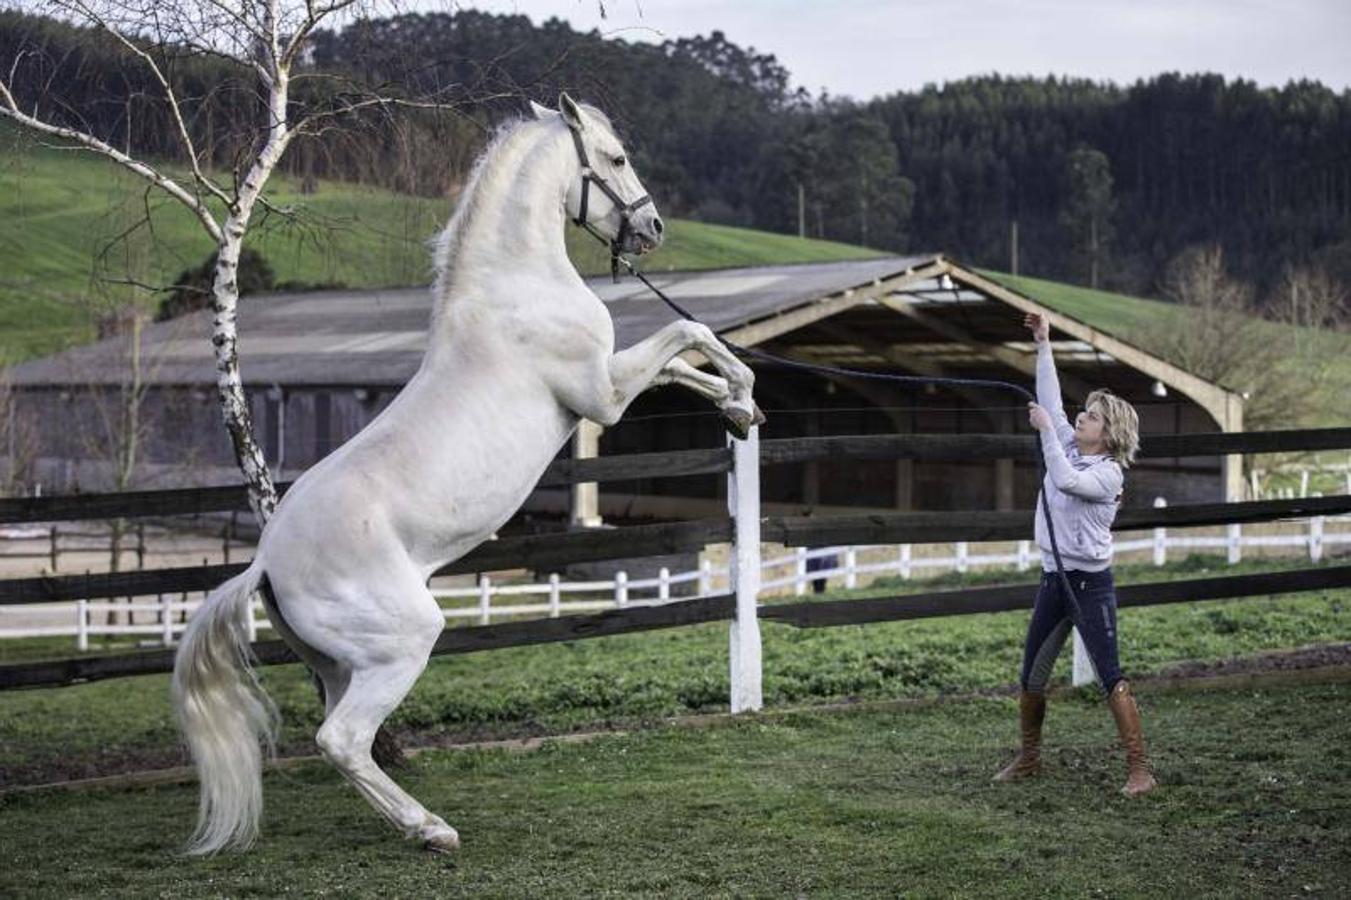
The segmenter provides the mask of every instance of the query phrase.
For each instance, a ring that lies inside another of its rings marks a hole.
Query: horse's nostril
[[[664,230],[664,226],[662,222],[659,218],[654,218],[652,223],[654,231],[657,235],[661,235]]]

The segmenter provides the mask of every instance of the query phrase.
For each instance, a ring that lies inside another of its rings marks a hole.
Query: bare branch
[[[32,130],[62,138],[79,145],[83,149],[103,155],[162,189],[190,209],[214,241],[219,242],[223,239],[222,229],[201,199],[170,178],[149,165],[126,154],[92,135],[77,130],[56,125],[27,114],[20,110],[7,82],[0,82],[0,114]]]
[[[181,105],[174,89],[156,61],[150,54],[116,29],[93,9],[81,0],[69,0],[69,5],[112,37],[129,52],[141,60],[148,68],[164,92],[178,135],[191,166],[194,177],[199,184],[229,207],[233,207],[235,200],[217,185],[202,171],[196,148],[182,116]]]

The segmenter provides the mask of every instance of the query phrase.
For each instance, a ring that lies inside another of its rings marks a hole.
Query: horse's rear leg
[[[371,748],[378,727],[404,698],[426,666],[431,647],[430,643],[401,659],[353,671],[341,697],[330,709],[316,739],[324,755],[357,789],[373,807],[407,837],[422,840],[428,848],[444,852],[459,847],[458,833],[401,788],[374,763]]]

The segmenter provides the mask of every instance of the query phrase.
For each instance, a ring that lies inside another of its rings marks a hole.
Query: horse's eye
[[[611,163],[617,168],[621,168],[625,166],[627,162],[626,157],[622,155],[614,156]]]

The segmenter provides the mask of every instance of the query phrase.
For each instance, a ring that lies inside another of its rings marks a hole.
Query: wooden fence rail
[[[607,636],[732,619],[735,613],[735,595],[728,594],[651,606],[622,608],[593,614],[449,629],[439,639],[432,655],[445,655]],[[802,628],[826,627],[1027,609],[1033,604],[1034,584],[1013,585],[867,599],[775,604],[759,607],[758,618]],[[1250,596],[1259,596],[1351,586],[1351,566],[1122,585],[1116,586],[1120,606],[1143,606]],[[164,673],[173,670],[173,649],[130,654],[84,657],[0,666],[0,689],[61,686],[125,676]],[[270,640],[252,645],[259,665],[295,662],[296,658],[281,640]]]
[[[910,459],[924,461],[975,458],[1033,459],[1033,436],[990,434],[948,435],[912,435],[838,436],[761,441],[761,465],[774,465],[825,459]],[[248,510],[243,486],[215,487],[47,497],[0,499],[0,524],[154,516],[185,515]],[[550,487],[586,482],[607,482],[729,472],[732,466],[730,449],[717,448],[556,461],[549,466],[537,486]],[[1351,449],[1351,428],[1259,432],[1211,433],[1143,436],[1140,458],[1200,457],[1233,454]],[[283,493],[290,483],[280,483],[277,489]]]
[[[699,551],[708,544],[732,540],[732,519],[707,519],[602,530],[513,537],[487,542],[435,574],[462,574],[518,567],[545,571],[574,563]],[[879,514],[826,517],[771,517],[761,521],[761,540],[793,546],[821,547],[855,544],[911,544],[971,541],[1019,540],[1031,537],[1032,511],[971,511]],[[0,605],[7,605],[210,590],[245,569],[245,563],[67,576],[48,576],[0,581]],[[1351,513],[1351,495],[1188,505],[1121,511],[1112,529],[1119,531],[1256,522]]]

